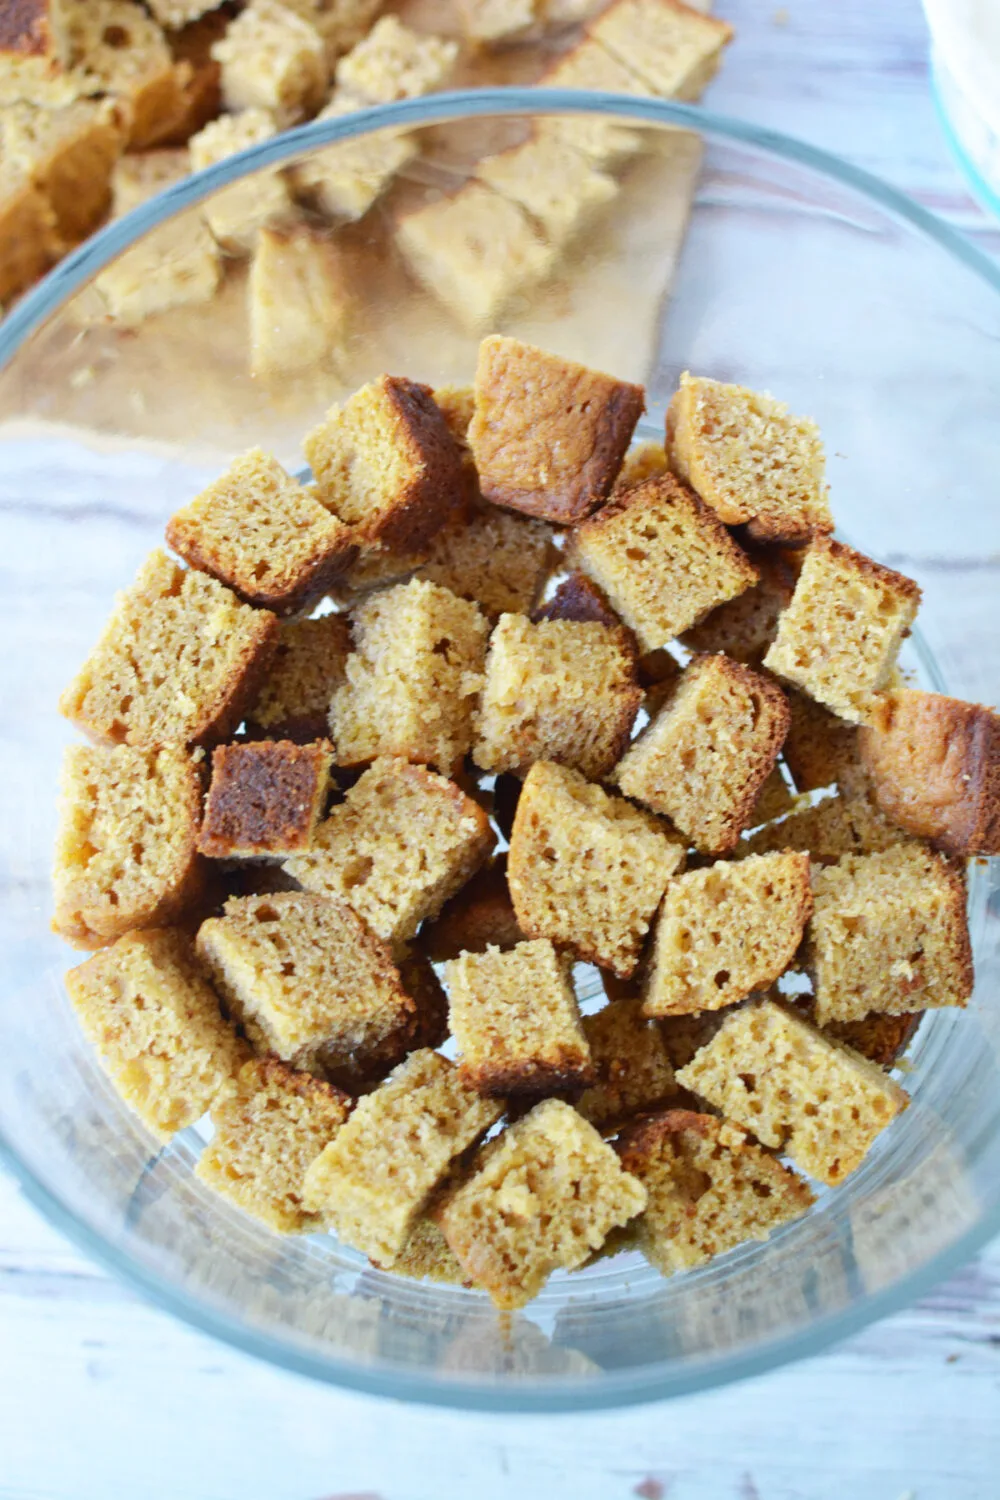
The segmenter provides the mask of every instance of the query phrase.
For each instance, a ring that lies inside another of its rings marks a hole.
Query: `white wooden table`
[[[819,1358],[750,1383],[665,1406],[586,1417],[500,1419],[412,1409],[337,1392],[268,1368],[192,1332],[145,1305],[73,1251],[23,1201],[11,1182],[0,1178],[0,1500],[423,1500],[479,1499],[612,1500],[637,1494],[661,1500],[987,1500],[1000,1494],[1000,1244],[913,1308]],[[927,86],[926,37],[917,0],[755,0],[719,0],[719,9],[736,23],[740,35],[710,103],[837,151],[901,187],[996,251],[1000,238],[966,194],[938,131]],[[951,560],[934,584],[967,601],[968,650],[992,646],[985,627],[1000,560]],[[923,557],[921,572],[934,575],[934,559]]]

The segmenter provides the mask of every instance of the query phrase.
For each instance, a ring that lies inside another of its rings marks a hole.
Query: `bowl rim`
[[[690,1395],[749,1378],[814,1355],[909,1305],[971,1258],[1000,1231],[1000,1201],[958,1239],[892,1285],[865,1295],[846,1310],[828,1315],[802,1330],[771,1340],[755,1350],[703,1359],[698,1365],[676,1368],[666,1361],[633,1372],[603,1371],[592,1379],[566,1378],[526,1379],[504,1385],[485,1379],[471,1381],[365,1365],[296,1347],[263,1330],[252,1330],[213,1306],[191,1301],[174,1283],[128,1257],[67,1207],[0,1133],[0,1163],[18,1183],[26,1199],[65,1237],[112,1275],[194,1329],[279,1368],[356,1392],[427,1405],[499,1414],[562,1413],[614,1408]],[[96,273],[157,226],[224,187],[266,167],[278,168],[304,151],[389,128],[413,128],[475,117],[575,113],[618,117],[640,123],[681,127],[803,166],[850,189],[934,243],[1000,294],[1000,264],[937,216],[880,178],[830,153],[782,133],[691,105],[617,94],[535,88],[498,88],[454,91],[369,108],[328,120],[317,120],[275,136],[183,180],[107,226],[74,251],[25,296],[0,324],[0,371],[8,365],[31,335]]]

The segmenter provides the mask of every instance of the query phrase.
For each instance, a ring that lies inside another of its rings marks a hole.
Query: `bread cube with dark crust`
[[[687,1110],[671,1110],[645,1119],[626,1129],[615,1144],[623,1167],[642,1182],[648,1194],[647,1207],[634,1226],[639,1249],[665,1276],[703,1264],[748,1240],[766,1240],[775,1229],[806,1212],[815,1199],[807,1185],[733,1123]]]
[[[787,692],[791,718],[782,753],[798,792],[805,793],[834,785],[856,787],[861,771],[861,746],[859,726],[849,723],[804,694],[792,689]]]
[[[773,769],[788,726],[789,711],[782,691],[772,680],[722,655],[695,657],[656,716],[626,752],[612,776],[625,795],[636,798],[671,821],[703,853],[726,854],[736,847],[741,831],[749,825],[759,793]]]
[[[378,543],[396,552],[413,551],[429,541],[461,500],[464,482],[461,454],[429,387],[401,377],[385,375],[356,392],[343,406],[334,406],[304,440],[304,452],[314,474],[317,498],[338,518],[356,528],[359,539],[368,547]]]
[[[901,845],[919,843],[883,813],[876,801],[869,786],[852,784],[849,789],[793,811],[786,817],[758,830],[738,846],[737,854],[754,854],[790,849],[808,852],[815,864],[836,862],[842,855],[875,853]]]
[[[78,674],[60,698],[60,711],[96,742],[108,744],[158,745],[211,743],[227,738],[236,729],[266,672],[276,644],[278,624],[274,614],[242,604],[228,588],[205,573],[185,569],[158,550],[148,557],[132,585],[119,596],[105,630]]]
[[[670,1058],[660,1026],[643,1014],[641,998],[633,996],[614,1000],[598,1012],[584,1017],[583,1028],[589,1044],[595,1072],[595,1081],[575,1102],[576,1110],[606,1136],[629,1120],[658,1108],[678,1092]]]
[[[751,666],[759,666],[776,635],[780,615],[790,602],[794,591],[797,575],[794,556],[782,549],[747,546],[746,554],[758,575],[758,582],[733,599],[717,607],[699,623],[683,633],[681,642],[692,651],[700,653],[722,652],[731,658]]]
[[[560,582],[550,598],[538,606],[531,614],[531,620],[536,623],[542,620],[568,620],[580,623],[590,621],[596,622],[611,628],[620,627],[621,621],[601,590],[584,573],[574,572]]]
[[[247,709],[247,730],[252,736],[306,743],[325,737],[331,697],[345,679],[346,661],[351,649],[350,626],[345,616],[331,613],[314,619],[281,621],[279,628],[275,653],[255,702]]]
[[[891,1068],[906,1050],[913,1038],[923,1015],[922,1011],[892,1015],[882,1012],[874,1012],[854,1021],[830,1021],[822,1028],[825,1033],[884,1068]]]
[[[468,1083],[484,1093],[532,1095],[581,1090],[593,1081],[593,1067],[569,973],[569,962],[559,956],[550,941],[525,941],[504,953],[493,947],[480,954],[464,953],[445,965],[445,984],[450,997],[449,1022],[459,1050],[460,1074]]]
[[[936,694],[905,688],[883,697],[870,723],[858,731],[859,756],[870,777],[875,798],[885,814],[909,833],[927,839],[947,853],[963,856],[1000,854],[1000,715],[987,707]]]
[[[332,746],[325,741],[304,745],[270,740],[216,747],[212,757],[212,778],[199,840],[200,852],[215,859],[239,859],[295,854],[310,849],[328,796]]]
[[[309,490],[290,477],[275,458],[256,448],[234,461],[226,473],[170,518],[165,532],[169,545],[192,565],[219,578],[248,602],[287,615],[321,595],[356,554],[353,532],[320,504]]]
[[[434,962],[443,962],[456,958],[463,952],[482,953],[490,946],[506,951],[523,941],[526,935],[519,926],[507,882],[507,860],[504,854],[482,867],[442,909],[438,917],[420,932],[421,945]]]
[[[584,518],[608,497],[645,404],[643,389],[508,337],[493,334],[481,342],[475,381],[476,408],[468,434],[483,496],[494,503],[567,526]]]
[[[757,570],[716,516],[686,485],[667,472],[622,492],[578,528],[569,544],[568,561],[596,581],[626,625],[635,631],[642,652],[660,649],[718,607],[746,591],[758,581]]]
[[[0,54],[20,57],[55,56],[59,49],[60,31],[59,24],[59,7],[56,0],[12,0],[0,9]]]

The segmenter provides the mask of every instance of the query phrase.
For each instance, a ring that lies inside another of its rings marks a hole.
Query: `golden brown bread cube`
[[[9,105],[0,114],[0,148],[5,166],[26,176],[41,193],[53,211],[57,233],[66,248],[78,243],[98,226],[110,207],[112,170],[124,146],[121,124],[111,103],[79,100],[59,109],[42,109],[28,103]]]
[[[793,559],[785,550],[750,546],[745,552],[758,575],[758,582],[733,599],[717,607],[700,622],[684,632],[681,638],[684,645],[694,652],[707,653],[722,652],[731,658],[751,666],[760,665],[776,634],[780,615],[790,602],[794,591],[797,574]]]
[[[722,604],[739,596],[758,581],[757,571],[710,508],[672,474],[663,473],[619,494],[576,530],[569,547],[569,562],[595,580],[625,623],[635,631],[641,651],[648,652],[661,648]]]
[[[605,1135],[612,1133],[628,1120],[661,1106],[677,1092],[672,1065],[661,1028],[643,1014],[641,997],[626,997],[612,1001],[601,1010],[583,1018],[583,1027],[590,1049],[596,1079],[574,1103],[578,1113]]]
[[[434,962],[443,962],[458,957],[462,952],[481,953],[491,946],[506,951],[524,940],[526,936],[519,927],[507,883],[505,856],[499,856],[480,869],[442,909],[438,917],[421,931],[421,944]]]
[[[177,929],[162,928],[124,934],[113,946],[104,948],[66,976],[67,991],[84,1032],[121,1097],[161,1141],[169,1141],[176,1132],[195,1123],[230,1084],[247,1051],[220,1015],[218,1000],[195,962],[189,937]]]
[[[787,691],[791,720],[782,752],[796,787],[801,794],[837,784],[843,786],[849,782],[852,790],[858,782],[861,765],[859,727],[849,723],[795,689]]]
[[[923,1013],[917,1012],[894,1015],[875,1011],[855,1021],[832,1021],[822,1028],[828,1035],[852,1048],[866,1058],[884,1068],[891,1068],[905,1051],[916,1032]]]
[[[326,734],[330,702],[334,692],[345,680],[346,661],[351,649],[350,626],[345,616],[330,613],[314,619],[280,621],[275,652],[255,701],[248,707],[246,715],[248,732],[256,736],[304,743],[321,738]]]
[[[352,221],[361,218],[378,199],[398,172],[419,153],[419,146],[413,136],[388,128],[375,134],[350,139],[313,153],[290,169],[296,195],[330,219]],[[316,118],[325,120],[355,113],[359,106],[356,98],[336,94]]]
[[[550,88],[569,88],[593,92],[645,96],[653,96],[657,91],[621,62],[590,34],[585,34],[579,42],[552,62],[539,79],[540,84]],[[539,132],[566,142],[602,169],[619,165],[642,150],[648,139],[639,128],[601,119],[595,116],[565,114],[541,119],[538,125]]]
[[[253,250],[261,227],[287,218],[291,211],[291,198],[288,183],[279,170],[256,173],[215,192],[203,205],[203,211],[212,234],[224,250],[233,255],[247,255]],[[233,115],[223,115],[205,125],[190,141],[191,165],[194,171],[204,170],[238,152],[253,147],[277,133],[279,126],[273,115],[263,109],[249,109]]]
[[[338,366],[346,356],[355,302],[350,290],[340,249],[326,229],[306,224],[262,227],[257,238],[247,286],[250,333],[250,374],[269,382],[312,369]]]
[[[31,285],[57,260],[63,249],[53,209],[41,192],[26,176],[0,164],[0,302],[5,302]]]
[[[315,27],[295,9],[276,0],[251,0],[230,24],[224,36],[213,45],[211,53],[220,66],[223,103],[231,113],[253,108],[270,110],[282,126],[293,125],[315,112],[322,102],[329,76],[325,42]]]
[[[356,99],[359,105],[385,103],[421,96],[442,89],[453,69],[460,49],[455,41],[428,33],[419,33],[406,26],[393,14],[379,19],[365,38],[357,43],[336,65],[336,81],[338,88]]]
[[[866,855],[848,855],[817,873],[814,881],[815,909],[808,928],[804,962],[814,981],[816,1023],[861,1019],[871,1011],[900,1014],[933,1007],[964,1006],[971,995],[974,980],[964,875],[946,858],[913,843]]]
[[[54,930],[78,946],[97,947],[135,929],[164,926],[180,917],[201,894],[203,882],[197,847],[202,798],[202,770],[183,748],[148,749],[119,746],[109,750],[75,744],[67,748],[63,760],[59,824],[53,870]]]
[[[659,915],[644,993],[646,1015],[660,1017],[722,1009],[770,986],[787,970],[795,957],[813,906],[808,855],[800,853],[778,853],[729,862],[720,861],[707,868],[688,872],[669,882]]]
[[[147,558],[133,584],[119,595],[102,636],[60,701],[60,711],[97,743],[151,746],[208,743],[228,737],[240,722],[245,706],[254,699],[275,647],[278,627],[274,614],[244,605],[223,584],[203,573],[185,569],[158,550]]]
[[[737,854],[754,854],[786,849],[807,851],[815,863],[834,862],[845,854],[867,854],[886,850],[898,845],[917,842],[883,813],[875,801],[870,788],[863,783],[851,784],[847,790],[794,811],[788,816],[755,832],[738,846]]]
[[[300,853],[311,848],[328,795],[332,748],[327,741],[304,745],[274,740],[216,747],[212,756],[212,775],[198,846],[202,854],[217,859],[247,859]]]
[[[269,608],[280,614],[292,613],[319,597],[357,552],[352,529],[321,505],[312,492],[289,475],[273,456],[256,447],[233,462],[225,473],[169,519],[165,535],[170,546],[193,566],[218,578],[248,603]]]
[[[523,207],[540,226],[553,244],[562,245],[576,237],[597,213],[606,208],[618,195],[619,187],[613,178],[597,169],[582,153],[556,136],[536,131],[525,142],[480,160],[475,169],[477,178],[495,191]]]
[[[536,623],[542,620],[567,620],[579,622],[593,621],[611,628],[620,626],[621,621],[608,602],[602,591],[584,573],[574,572],[560,582],[549,599],[538,606],[531,613],[531,622]]]
[[[495,619],[505,612],[524,613],[530,610],[544,581],[550,560],[552,532],[547,524],[489,506],[469,516],[460,515],[445,524],[430,541],[426,558],[417,565],[414,576],[448,587],[456,595],[476,601],[487,615]]]
[[[675,0],[614,0],[588,28],[588,34],[660,96],[695,100],[717,71],[723,50],[734,34],[731,25]]]
[[[506,336],[492,335],[481,342],[475,381],[475,412],[468,434],[483,496],[491,502],[554,522],[572,524],[590,513],[608,496],[645,403],[643,389]]]
[[[748,1240],[766,1240],[775,1229],[806,1212],[815,1199],[807,1185],[732,1123],[692,1111],[673,1110],[640,1121],[621,1135],[615,1145],[624,1168],[640,1180],[648,1193],[647,1207],[633,1226],[639,1248],[665,1276],[705,1263]]]
[[[871,722],[858,731],[859,756],[871,780],[874,795],[883,812],[902,828],[953,855],[990,855],[1000,853],[1000,715],[991,709],[938,694],[904,688],[883,697]]]
[[[143,150],[171,139],[185,111],[185,89],[191,73],[188,64],[175,62],[162,29],[143,7],[132,0],[72,0],[63,7],[62,19],[67,59],[75,73],[85,78],[84,91],[108,94],[119,102],[130,150]]]

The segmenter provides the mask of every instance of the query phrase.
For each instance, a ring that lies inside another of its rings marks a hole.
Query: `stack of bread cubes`
[[[55,930],[93,954],[66,979],[80,1021],[123,1099],[161,1142],[210,1113],[212,1130],[196,1169],[203,1182],[280,1232],[330,1230],[381,1268],[485,1289],[501,1309],[525,1305],[554,1271],[580,1268],[607,1241],[637,1247],[666,1275],[777,1230],[851,1173],[909,1101],[889,1071],[925,1009],[966,1005],[973,986],[964,861],[1000,850],[1000,718],[989,709],[905,686],[895,660],[920,603],[916,584],[833,539],[818,428],[769,396],[687,373],[669,407],[665,445],[633,443],[644,390],[503,335],[483,340],[473,386],[438,390],[387,374],[328,412],[303,442],[312,477],[304,483],[260,450],[247,454],[168,521],[167,544],[142,566],[60,706],[91,742],[67,753],[55,874]],[[597,970],[607,1003],[580,1012]]]

